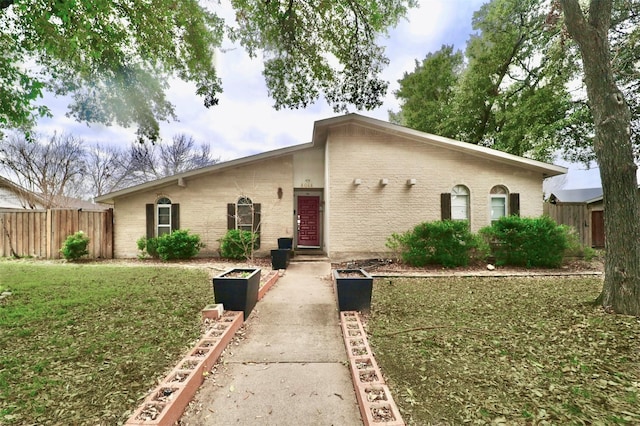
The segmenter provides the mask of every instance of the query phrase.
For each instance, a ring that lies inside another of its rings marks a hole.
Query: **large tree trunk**
[[[638,194],[636,172],[630,135],[630,110],[614,80],[608,36],[612,10],[612,0],[591,0],[586,18],[577,0],[560,0],[569,34],[577,43],[581,52],[588,97],[595,126],[594,151],[599,165],[603,189],[606,243],[605,276],[602,294],[598,299],[605,309],[624,314],[640,315],[640,198]]]

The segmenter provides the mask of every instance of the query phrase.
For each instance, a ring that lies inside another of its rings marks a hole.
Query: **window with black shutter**
[[[147,238],[157,237],[165,234],[169,234],[173,231],[179,229],[180,225],[180,213],[179,204],[172,203],[170,199],[166,197],[162,197],[154,204],[146,204],[145,208],[146,214],[146,234]]]

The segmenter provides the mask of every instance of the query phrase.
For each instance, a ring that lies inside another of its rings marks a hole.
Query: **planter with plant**
[[[245,321],[257,302],[260,283],[261,268],[233,268],[213,278],[213,287],[215,302],[223,304],[224,310],[233,311],[243,311]]]
[[[372,276],[362,269],[338,269],[333,271],[334,286],[338,302],[339,311],[355,311],[368,312],[370,311],[373,280]]]

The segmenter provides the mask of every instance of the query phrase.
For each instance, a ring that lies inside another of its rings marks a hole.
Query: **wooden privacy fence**
[[[93,211],[62,209],[50,209],[48,210],[10,210],[0,211],[0,257],[19,256],[19,257],[30,256],[39,258],[56,259],[61,257],[60,250],[66,239],[69,235],[81,230],[89,237],[88,251],[91,258],[113,258],[113,210]]]
[[[591,236],[589,232],[590,229],[589,224],[590,222],[588,206],[584,203],[560,203],[554,204],[548,203],[544,203],[544,213],[557,222],[555,223],[572,226],[576,231],[582,244],[591,247]]]

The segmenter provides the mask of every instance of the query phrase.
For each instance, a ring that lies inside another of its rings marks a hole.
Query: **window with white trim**
[[[245,230],[250,232],[254,231],[254,207],[251,199],[247,197],[242,197],[237,200],[236,206],[236,229]]]
[[[171,222],[171,213],[172,207],[170,198],[163,197],[158,200],[156,204],[156,217],[157,231],[156,235],[159,236],[166,234],[170,234],[172,229]]]
[[[468,188],[462,185],[458,185],[452,188],[451,195],[451,220],[469,220],[470,193]]]
[[[508,209],[508,191],[503,185],[499,185],[493,187],[490,192],[491,221],[492,223],[507,215]]]

